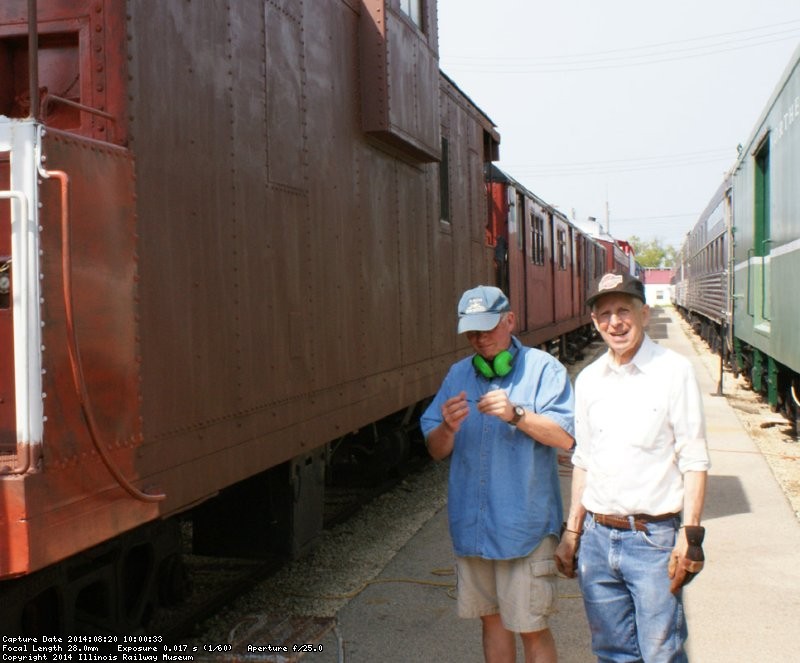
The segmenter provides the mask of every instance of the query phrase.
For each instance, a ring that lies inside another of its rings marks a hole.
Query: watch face
[[[514,410],[516,417],[517,417],[521,418],[524,414],[524,409],[520,406],[515,406]]]

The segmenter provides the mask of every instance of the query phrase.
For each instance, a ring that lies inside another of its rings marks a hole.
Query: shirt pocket
[[[668,409],[665,399],[658,397],[659,402],[652,402],[640,404],[635,417],[632,420],[629,442],[633,447],[643,449],[654,449],[661,446],[664,433],[669,430]]]

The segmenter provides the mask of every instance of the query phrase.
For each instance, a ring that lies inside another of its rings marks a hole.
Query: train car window
[[[531,262],[538,265],[544,265],[545,259],[544,218],[538,215],[531,213],[531,227],[532,245]]]
[[[520,252],[524,252],[524,247],[525,229],[524,225],[525,215],[525,200],[523,196],[519,191],[515,191],[516,199],[517,243],[517,247]]]
[[[596,278],[600,278],[605,271],[606,259],[606,255],[607,253],[606,248],[601,246],[602,247],[598,247],[598,256],[597,271]]]
[[[6,256],[4,257],[0,257],[0,309],[10,309],[10,304],[11,282],[10,258]]]
[[[11,43],[6,38],[0,41],[0,115],[4,115],[10,117],[14,117],[11,109],[15,101],[15,97],[16,83],[14,79],[14,55]]]
[[[410,18],[412,22],[422,30],[424,28],[423,23],[423,6],[424,0],[400,0],[400,8],[403,13]]]
[[[557,233],[558,261],[558,266],[560,270],[566,270],[566,233],[564,229],[559,229]]]
[[[39,34],[39,76],[40,90],[46,89],[49,94],[64,100],[68,103],[47,103],[43,108],[47,125],[64,129],[75,129],[80,127],[80,111],[67,102],[81,103],[79,64],[79,35],[74,32]],[[28,57],[27,36],[11,36],[0,40],[0,115],[17,118],[28,117],[31,113],[30,94],[27,75]]]
[[[770,165],[769,140],[766,139],[755,155],[755,185],[754,208],[754,252],[756,256],[763,256],[769,253],[771,219],[770,218]]]
[[[440,220],[450,223],[450,212],[449,199],[450,195],[449,180],[449,146],[447,138],[441,138],[441,160],[439,164],[439,183],[440,205]]]

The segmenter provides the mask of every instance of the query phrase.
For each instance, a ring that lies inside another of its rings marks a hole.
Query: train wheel
[[[158,597],[161,605],[167,607],[179,604],[189,596],[191,589],[189,585],[188,577],[183,559],[180,554],[173,554],[162,560],[158,572]]]
[[[408,436],[403,430],[394,430],[382,436],[378,441],[378,452],[381,456],[380,461],[386,472],[390,472],[395,471],[399,468],[409,459],[410,453],[410,441]]]

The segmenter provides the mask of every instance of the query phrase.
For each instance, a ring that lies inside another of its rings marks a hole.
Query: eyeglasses
[[[500,322],[496,326],[490,330],[482,331],[469,331],[465,332],[466,337],[470,340],[475,339],[482,335],[490,335],[494,333],[498,330],[505,318],[501,318]]]

